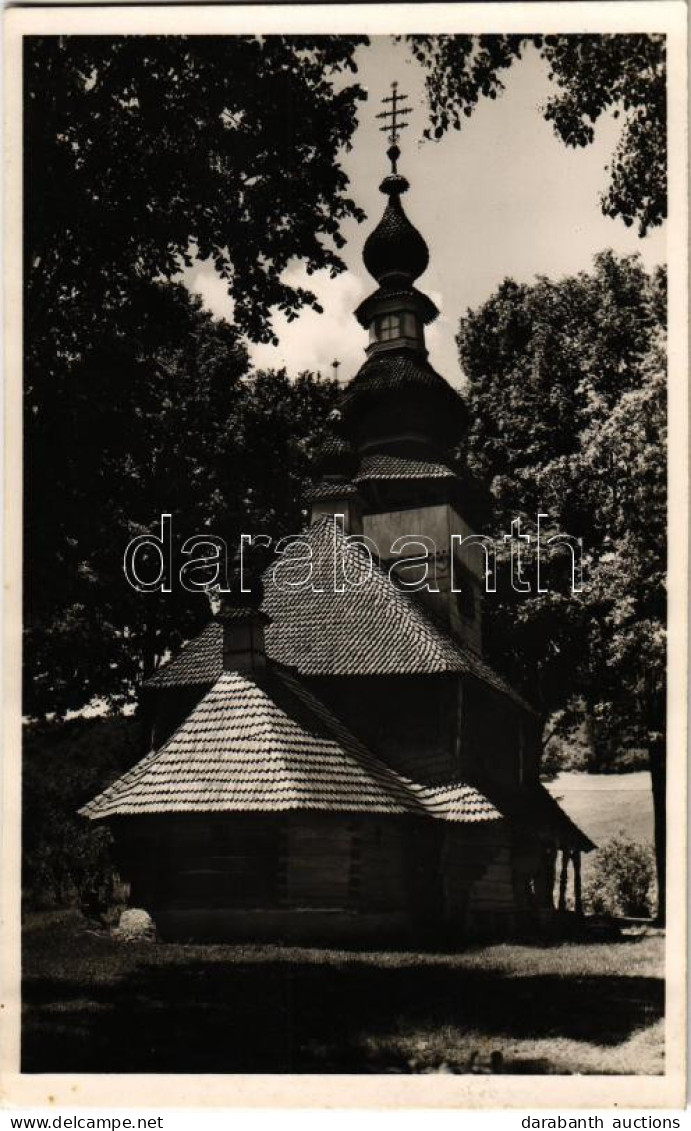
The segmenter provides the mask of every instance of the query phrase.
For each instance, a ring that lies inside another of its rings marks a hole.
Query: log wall
[[[461,772],[471,777],[476,774],[488,777],[503,785],[514,786],[537,782],[539,775],[539,736],[534,717],[503,695],[473,677],[464,680],[460,766]]]
[[[458,824],[401,817],[298,812],[286,814],[241,814],[122,818],[115,831],[121,869],[132,888],[131,903],[149,910],[165,938],[199,939],[268,938],[308,941],[367,938],[374,942],[398,942],[442,932],[451,945],[462,945],[469,936],[505,935],[537,918],[541,905],[535,879],[540,851],[529,842],[519,842],[504,822]]]
[[[420,782],[436,783],[452,777],[459,769],[457,744],[459,679],[456,675],[404,675],[362,677],[357,676],[312,678],[308,682],[315,695],[332,708],[337,716],[384,762],[402,774]]]
[[[460,942],[470,936],[485,933],[505,933],[511,930],[515,919],[515,899],[510,831],[503,821],[484,824],[448,826],[444,849],[444,917],[451,938]]]
[[[115,829],[119,866],[132,887],[131,903],[147,908],[166,937],[206,938],[278,936],[292,938],[337,934],[341,928],[348,937],[364,930],[405,935],[414,919],[408,861],[410,822],[405,818],[316,813],[243,814],[162,816],[120,819]]]

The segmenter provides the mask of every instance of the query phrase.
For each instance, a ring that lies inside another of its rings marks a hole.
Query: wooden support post
[[[545,849],[544,861],[545,863],[545,906],[552,910],[554,909],[554,891],[556,880],[556,869],[558,850],[551,845]]]
[[[566,898],[568,875],[568,870],[569,852],[563,847],[560,853],[562,853],[560,879],[559,884],[559,896],[558,909],[561,913],[566,910]]]
[[[577,915],[583,916],[582,896],[581,873],[581,854],[580,850],[574,850],[572,855],[574,870],[574,897],[575,911]]]

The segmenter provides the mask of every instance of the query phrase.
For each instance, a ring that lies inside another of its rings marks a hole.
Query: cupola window
[[[402,316],[398,313],[389,313],[380,317],[377,322],[377,339],[381,341],[388,341],[402,336]]]
[[[412,312],[406,311],[383,314],[377,317],[371,328],[370,339],[374,341],[386,342],[404,337],[418,339],[419,331],[416,317]]]

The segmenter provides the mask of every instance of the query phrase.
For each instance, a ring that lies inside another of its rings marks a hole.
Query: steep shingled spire
[[[365,265],[380,286],[363,300],[355,312],[359,323],[370,332],[366,362],[345,388],[341,406],[343,429],[361,456],[375,452],[444,464],[443,453],[457,443],[465,427],[464,404],[455,390],[428,364],[424,330],[440,313],[432,300],[413,285],[429,264],[429,251],[425,240],[405,214],[400,198],[409,188],[408,180],[396,171],[400,153],[397,135],[408,125],[399,119],[411,111],[400,107],[406,96],[399,95],[394,83],[392,96],[383,100],[390,108],[377,116],[384,119],[390,145],[387,152],[393,171],[384,177],[379,189],[389,198],[384,214],[365,242],[363,257]]]

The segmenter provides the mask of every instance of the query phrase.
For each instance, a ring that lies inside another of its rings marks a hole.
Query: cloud
[[[290,285],[310,289],[324,310],[320,314],[306,307],[295,321],[290,322],[280,312],[273,315],[272,324],[279,341],[279,346],[247,342],[251,363],[256,368],[285,368],[293,377],[305,369],[331,376],[333,360],[339,360],[339,380],[346,380],[358,370],[365,358],[366,335],[354,317],[354,311],[365,296],[366,290],[364,281],[348,270],[333,279],[327,272],[318,272],[309,277],[301,264],[297,264],[284,271],[283,280]],[[233,322],[233,304],[224,282],[217,274],[211,262],[197,260],[193,267],[186,268],[181,275],[182,282],[193,293],[200,294],[205,308],[217,317]]]
[[[205,308],[218,318],[223,318],[232,324],[234,317],[234,302],[228,293],[226,284],[216,271],[212,261],[197,259],[192,267],[183,268],[180,278],[184,285],[191,293],[200,295]]]
[[[322,314],[306,308],[292,324],[281,314],[274,315],[273,326],[279,340],[279,346],[249,344],[251,362],[258,368],[285,367],[292,376],[303,370],[319,371],[325,376],[332,376],[332,361],[340,360],[339,379],[343,380],[353,375],[364,361],[364,349],[367,343],[366,335],[354,317],[354,311],[365,296],[364,282],[348,270],[332,280],[327,271],[308,276],[302,265],[288,268],[284,276],[286,282],[293,286],[302,286],[314,292],[323,310]]]

